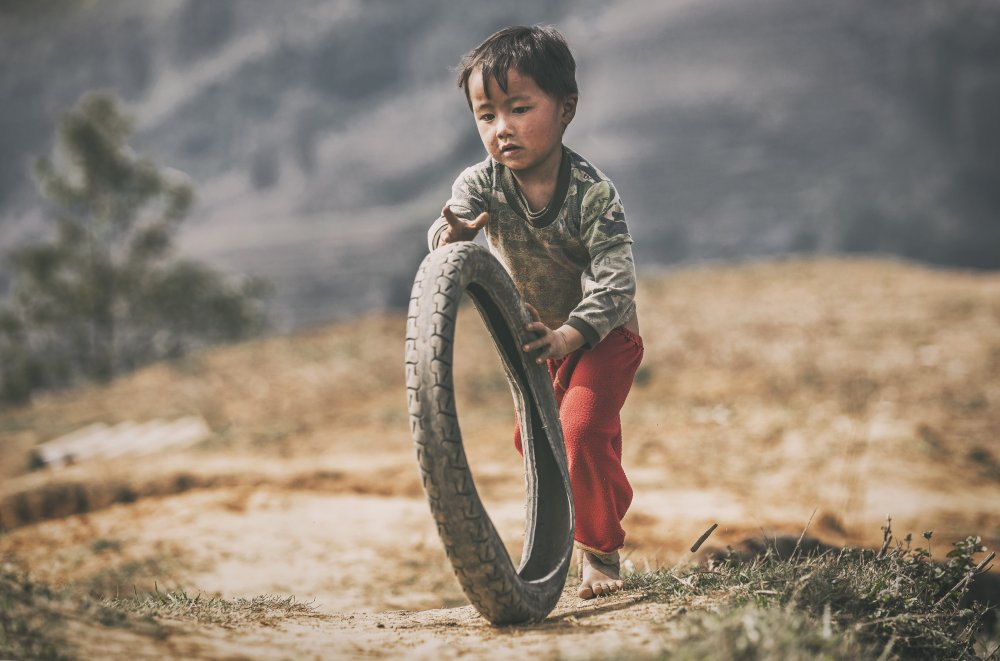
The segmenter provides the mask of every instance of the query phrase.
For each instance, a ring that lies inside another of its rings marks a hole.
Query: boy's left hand
[[[541,322],[539,314],[535,308],[526,302],[525,307],[531,316],[532,321],[525,325],[525,330],[539,334],[538,338],[524,345],[523,350],[528,353],[541,350],[536,359],[536,363],[540,364],[549,359],[557,359],[562,358],[584,345],[584,338],[579,332],[571,326],[565,324],[555,330],[550,328]]]

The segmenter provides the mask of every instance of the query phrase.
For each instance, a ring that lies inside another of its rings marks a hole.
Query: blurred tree
[[[62,386],[82,379],[104,381],[122,372],[162,358],[179,357],[194,347],[212,342],[240,339],[261,331],[265,320],[261,303],[268,287],[255,279],[233,281],[198,263],[176,259],[171,253],[174,235],[193,202],[193,191],[184,174],[157,167],[152,161],[136,156],[126,143],[133,126],[113,96],[103,93],[86,94],[60,121],[53,158],[38,158],[34,172],[41,192],[57,206],[55,238],[17,249],[9,255],[15,277],[9,302],[0,311],[0,401],[25,401],[35,389]]]

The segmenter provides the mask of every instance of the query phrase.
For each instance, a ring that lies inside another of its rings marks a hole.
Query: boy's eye
[[[525,106],[521,106],[513,108],[513,112],[516,114],[522,114],[527,112],[530,108],[531,107]]]
[[[488,122],[493,120],[494,116],[493,114],[489,113],[485,113],[479,116],[480,121],[484,121]]]

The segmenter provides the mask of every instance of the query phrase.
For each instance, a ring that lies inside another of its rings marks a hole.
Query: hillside
[[[57,117],[85,91],[101,87],[118,93],[137,116],[136,150],[192,176],[199,200],[182,237],[182,252],[221,267],[265,277],[277,286],[272,310],[278,328],[289,329],[405,304],[408,280],[424,249],[423,232],[439,211],[458,171],[484,154],[450,70],[460,55],[493,31],[511,23],[553,22],[565,32],[579,60],[580,110],[565,139],[615,180],[625,201],[641,265],[802,252],[882,252],[933,263],[981,268],[1000,268],[997,185],[1000,148],[995,118],[1000,112],[1000,16],[994,3],[956,2],[772,0],[749,4],[733,0],[686,1],[456,3],[451,0],[408,3],[301,0],[275,5],[257,0],[165,0],[155,5],[108,0],[6,3],[0,11],[0,98],[0,245],[6,248],[38,235],[48,214],[28,176],[32,157],[48,153]],[[8,274],[0,265],[0,292]]]
[[[627,643],[650,653],[668,646],[677,606],[649,604],[633,595],[591,605],[565,596],[555,621],[519,632],[492,631],[470,610],[453,578],[421,491],[406,416],[402,363],[403,316],[373,315],[354,321],[197,354],[175,364],[158,364],[108,385],[38,398],[31,406],[0,414],[0,560],[70,594],[111,596],[171,589],[231,599],[274,593],[314,607],[314,615],[286,620],[187,624],[152,630],[96,623],[97,611],[79,611],[72,626],[81,655],[112,645],[174,657],[297,656],[334,648],[353,654],[436,656],[486,652],[496,645],[545,657],[578,656],[585,635],[593,656]],[[1000,422],[1000,277],[880,260],[792,259],[665,271],[642,279],[639,297],[646,358],[624,412],[625,464],[637,494],[625,523],[629,566],[638,572],[691,560],[687,548],[712,521],[721,525],[708,544],[717,548],[807,531],[818,542],[878,547],[887,513],[898,537],[930,530],[935,558],[966,535],[979,535],[992,550],[1000,544],[1000,460],[995,445]],[[477,484],[513,555],[519,549],[523,492],[519,461],[511,446],[511,405],[501,367],[472,307],[460,317],[456,361],[459,416]],[[187,450],[31,471],[26,468],[35,445],[91,423],[169,419],[200,415],[212,429],[212,437]]]

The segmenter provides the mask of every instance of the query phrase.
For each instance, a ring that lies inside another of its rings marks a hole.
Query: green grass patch
[[[888,523],[882,550],[846,549],[810,554],[801,553],[799,548],[784,556],[773,549],[746,559],[733,553],[708,564],[632,575],[626,579],[626,587],[646,593],[651,600],[678,604],[677,616],[671,622],[670,638],[676,644],[663,652],[665,657],[683,659],[897,659],[996,659],[996,639],[989,640],[985,625],[986,607],[963,599],[973,578],[987,570],[992,556],[976,560],[985,550],[976,536],[958,542],[942,561],[935,561],[930,554],[930,533],[925,533],[928,548],[914,548],[911,537],[894,543]]]

